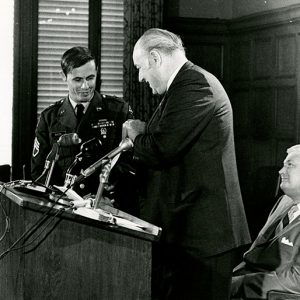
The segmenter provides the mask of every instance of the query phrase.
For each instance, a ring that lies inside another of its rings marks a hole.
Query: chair
[[[300,294],[293,294],[285,292],[275,291],[270,291],[268,294],[267,299],[270,300],[300,300]]]
[[[292,294],[287,292],[275,291],[269,291],[267,295],[267,300],[300,300],[300,294]],[[231,298],[231,300],[246,300],[249,298]],[[256,300],[252,298],[251,298],[251,300]],[[258,298],[257,300],[259,300]]]
[[[11,177],[11,168],[9,164],[3,164],[5,165],[0,165],[0,182],[9,182]]]

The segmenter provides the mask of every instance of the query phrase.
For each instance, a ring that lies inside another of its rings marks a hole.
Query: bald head
[[[165,93],[168,87],[168,82],[174,72],[180,68],[187,60],[185,54],[182,42],[179,36],[166,30],[157,28],[153,28],[146,31],[140,38],[135,45],[133,53],[133,62],[139,72],[139,81],[147,82],[151,87],[153,94],[161,94]]]
[[[300,203],[300,145],[296,145],[287,149],[287,156],[284,161],[284,164],[282,168],[279,172],[281,177],[281,182],[280,186],[286,195],[293,199],[294,202]]]
[[[150,53],[150,51],[154,49],[158,50],[166,55],[171,54],[175,51],[181,51],[184,55],[185,52],[181,38],[177,35],[169,31],[157,28],[151,28],[144,33],[135,45],[139,47],[146,52]]]

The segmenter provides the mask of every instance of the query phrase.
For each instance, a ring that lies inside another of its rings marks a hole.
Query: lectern
[[[107,300],[114,299],[118,300],[125,299],[151,299],[151,253],[152,245],[160,236],[116,225],[99,220],[93,220],[61,208],[59,204],[53,205],[42,196],[25,193],[0,184],[1,197],[0,216],[0,234],[3,238],[0,243],[0,255],[9,249],[16,241],[20,240],[6,255],[2,255],[0,262],[0,299],[44,299],[94,299]],[[24,239],[19,239],[31,229],[32,233]]]

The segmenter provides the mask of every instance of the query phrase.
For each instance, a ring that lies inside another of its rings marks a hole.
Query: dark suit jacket
[[[141,217],[142,218],[163,228],[162,240],[186,247],[196,248],[200,256],[208,256],[217,254],[250,242],[249,234],[240,192],[236,163],[234,144],[232,113],[230,102],[226,93],[219,81],[211,74],[188,61],[180,70],[173,81],[160,105],[149,122],[145,134],[138,135],[134,142],[134,156],[141,163],[147,166],[147,171],[143,182],[146,183],[142,190]]]
[[[300,216],[296,218],[281,231],[277,233],[275,230],[278,224],[287,213],[293,202],[288,196],[283,196],[274,206],[265,225],[260,232],[250,249],[244,255],[244,262],[235,268],[234,272],[234,276],[241,275],[241,291],[247,299],[266,299],[268,291],[272,290],[289,292],[300,293]]]

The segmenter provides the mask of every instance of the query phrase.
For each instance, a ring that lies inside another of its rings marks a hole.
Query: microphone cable
[[[23,245],[19,247],[14,247],[23,240],[25,243],[25,240],[29,238],[40,226],[41,225],[49,218],[49,214],[54,208],[54,207],[57,203],[66,193],[69,189],[66,189],[54,202],[42,215],[39,219],[35,222],[25,231],[23,233],[17,240],[4,251],[0,254],[0,260],[4,258],[7,254],[13,251],[24,248],[33,243],[36,239],[40,237],[41,235],[46,229],[54,220],[56,216],[61,213],[67,210],[65,209],[67,208],[62,208],[57,211],[52,217],[52,218],[45,226],[39,234],[32,240],[26,244],[23,244]],[[2,192],[5,187],[5,183],[0,191]],[[7,230],[6,233],[8,232]]]
[[[52,146],[52,147],[45,160],[45,165],[43,170],[39,177],[34,180],[33,180],[32,184],[38,183],[41,184],[39,181],[49,170],[51,162],[50,159],[49,161],[51,155],[56,156],[59,150],[59,145],[56,143],[55,142]]]
[[[59,210],[52,216],[52,217],[44,226],[42,230],[31,240],[25,244],[25,241],[30,238],[29,237],[33,235],[34,233],[39,227],[33,228],[31,232],[27,233],[31,235],[26,236],[26,232],[16,241],[6,250],[0,255],[0,260],[6,255],[10,252],[15,251],[26,248],[35,242],[50,225],[52,223],[53,223],[56,217],[65,210],[64,208]],[[53,228],[50,228],[49,232],[44,237],[41,241],[43,241],[47,236],[55,227],[61,220],[60,218],[56,224],[54,224]],[[24,244],[18,247],[14,247],[23,237],[24,239]],[[35,249],[40,243],[36,243],[38,244],[31,249],[24,252],[24,253],[28,253]],[[42,222],[39,222],[39,225],[42,225],[43,222],[47,220],[47,218],[43,218]]]
[[[2,202],[3,200],[1,196],[0,202],[1,208],[5,217],[5,228],[3,233],[1,237],[0,238],[0,242],[1,242],[9,231],[10,225],[10,219],[8,215],[9,214],[7,214]],[[4,184],[1,189],[0,194],[3,190],[4,188]]]

